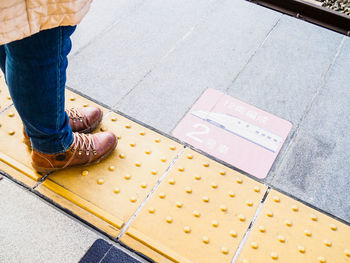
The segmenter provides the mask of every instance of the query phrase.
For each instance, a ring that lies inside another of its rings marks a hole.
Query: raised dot
[[[202,199],[204,202],[209,202],[209,197],[205,196],[203,196]]]
[[[136,145],[137,144],[133,142],[131,143],[130,144],[131,147],[135,147]]]
[[[89,174],[88,170],[83,170],[81,173],[82,176],[87,176]]]
[[[229,251],[226,247],[222,247],[221,252],[226,255],[227,253],[228,255]]]
[[[120,155],[119,153],[119,157],[122,159],[124,159],[126,157],[125,154],[121,153]]]
[[[233,230],[230,231],[230,236],[233,237],[237,237],[237,232]]]
[[[202,239],[203,243],[208,244],[209,242],[209,238],[207,236],[203,236]]]
[[[83,106],[84,107],[88,107],[88,103],[83,103],[82,107]]]
[[[152,169],[151,172],[154,176],[155,175],[157,174],[157,170]]]
[[[125,128],[130,129],[131,127],[131,125],[130,124],[126,124],[125,127]]]
[[[271,254],[270,255],[273,260],[277,260],[278,258],[278,254],[275,252],[271,252]]]
[[[276,238],[280,241],[278,242],[285,243],[286,239],[284,236],[280,235]]]
[[[104,183],[104,180],[102,179],[98,179],[97,182],[100,186],[101,185]]]
[[[332,246],[332,242],[328,240],[324,240],[324,244],[328,247],[331,247]]]
[[[155,208],[151,207],[149,207],[148,210],[149,213],[153,214],[155,212]]]
[[[204,167],[209,167],[209,163],[205,162],[203,164]]]
[[[200,212],[196,210],[194,212],[193,210],[193,215],[196,217],[200,217]]]
[[[312,214],[311,213],[310,217],[312,221],[317,221],[318,219],[316,215]]]
[[[150,153],[151,155],[151,150],[147,149],[146,151],[145,149],[145,154],[149,155]]]
[[[201,178],[201,176],[197,174],[193,177],[197,180],[200,180]]]
[[[337,226],[333,224],[330,224],[329,226],[331,230],[336,231],[337,230]]]
[[[141,183],[140,187],[141,185],[141,188],[147,188],[147,183]]]
[[[293,226],[292,225],[292,222],[289,220],[285,220],[285,225],[289,227]]]
[[[259,226],[259,231],[263,233],[266,232],[266,228],[263,226]]]
[[[211,185],[212,188],[215,189],[219,186],[214,182],[212,182]]]
[[[186,193],[192,193],[192,191],[191,187],[186,187],[185,189]]]
[[[166,216],[166,222],[168,223],[172,223],[173,221],[172,217],[168,216],[167,218]]]
[[[191,232],[191,228],[189,226],[185,226],[184,229],[185,234],[186,233],[190,233]]]
[[[183,172],[184,171],[184,167],[178,167],[178,171]]]
[[[237,179],[236,177],[236,182],[240,184],[244,183],[243,182],[243,180],[242,179],[238,177]]]
[[[141,166],[141,162],[135,162],[135,166],[140,167]]]
[[[175,184],[175,180],[174,179],[170,179],[168,182],[169,184],[174,185]]]
[[[218,227],[219,224],[217,220],[212,220],[212,226],[214,227]]]
[[[309,237],[311,237],[312,234],[310,230],[306,229],[305,231],[304,229],[304,234]]]
[[[298,251],[301,253],[305,253],[305,248],[302,246],[298,246]]]
[[[222,206],[221,204],[220,209],[222,212],[226,212],[228,210],[227,206],[223,205]]]
[[[279,203],[280,202],[280,198],[277,196],[276,196],[273,198],[274,202]]]
[[[12,112],[11,111],[8,115],[8,117],[14,117],[15,114]]]
[[[74,97],[70,97],[70,101],[75,101],[77,99]]]
[[[121,140],[122,136],[121,138],[121,135],[118,135],[117,138],[119,140]]]
[[[219,171],[220,175],[226,175],[226,171],[225,170],[221,170]]]
[[[164,157],[163,156],[160,160],[162,161],[160,162],[166,162],[167,159]]]
[[[322,256],[319,256],[318,259],[319,263],[326,263],[326,258]]]
[[[344,252],[344,253],[346,257],[350,257],[350,249],[346,249]]]
[[[271,211],[267,211],[266,214],[268,217],[273,217],[273,212]]]
[[[116,117],[112,117],[111,120],[112,121],[114,122],[118,120],[117,119]]]
[[[254,191],[258,193],[259,191],[260,193],[260,188],[256,186],[255,188],[254,186]]]
[[[102,127],[101,126],[100,131],[104,132],[108,130],[106,129],[108,128]]]
[[[258,244],[255,242],[251,242],[251,247],[254,249],[258,249]]]
[[[165,194],[164,192],[160,192],[159,195],[160,198],[163,199],[164,199],[166,195]]]
[[[298,206],[294,205],[293,204],[292,209],[294,212],[298,212],[299,210]]]
[[[169,146],[170,150],[175,150],[176,148],[176,146],[170,146],[170,148]]]
[[[238,219],[242,222],[243,222],[247,219],[246,218],[245,216],[240,214],[239,216],[238,214]]]
[[[112,191],[117,194],[120,192],[120,189],[118,188],[116,188]]]
[[[111,165],[112,166],[109,166],[108,170],[110,171],[114,171],[115,170],[115,166]]]
[[[183,203],[179,201],[177,202],[176,203],[176,207],[181,208],[183,205]]]
[[[193,155],[192,154],[188,154],[187,157],[187,159],[193,159]]]
[[[133,197],[130,197],[130,201],[134,203],[135,201],[136,203],[137,199],[135,196],[131,196]]]
[[[139,134],[142,136],[146,135],[145,134],[145,131],[141,131]]]
[[[246,205],[250,207],[253,206],[253,202],[249,200],[247,200],[246,203]]]
[[[13,99],[9,96],[6,98],[9,100]]]
[[[7,133],[12,136],[13,135],[15,134],[15,131],[12,130]]]
[[[228,194],[229,194],[229,196],[233,198],[234,196],[235,198],[235,193],[234,193],[230,191]]]
[[[153,140],[155,141],[153,142],[159,143],[161,141],[159,140],[161,139],[157,138]]]
[[[130,174],[126,174],[125,176],[124,174],[124,178],[127,180],[130,180],[132,176]]]

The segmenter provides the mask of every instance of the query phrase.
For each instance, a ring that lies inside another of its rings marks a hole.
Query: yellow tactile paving
[[[22,122],[18,114],[13,106],[12,106],[0,115],[0,169],[6,172],[12,176],[16,179],[26,184],[31,187],[39,180],[41,176],[33,170],[31,164],[30,149],[23,143]]]
[[[294,262],[299,263],[343,263],[350,262],[350,227],[334,219],[272,189],[265,201],[263,208],[255,223],[242,251],[237,262],[242,263]]]
[[[109,110],[92,101],[87,99],[80,95],[74,92],[67,89],[65,91],[65,104],[67,109],[71,108],[72,107],[78,108],[81,107],[98,107],[102,109],[105,115],[108,111]]]
[[[8,91],[8,89],[5,82],[5,79],[2,73],[0,71],[0,111],[4,110],[7,107],[12,104],[12,101]]]
[[[186,149],[179,159],[136,217],[125,234],[121,237],[121,241],[158,262],[230,262],[255,213],[258,206],[266,191],[267,187],[196,152]]]
[[[107,231],[111,236],[116,236],[116,230],[120,229],[125,222],[129,219],[149,193],[159,178],[166,170],[172,161],[183,147],[182,145],[115,113],[110,113],[103,121],[100,130],[109,130],[115,133],[119,138],[119,142],[117,148],[111,156],[99,164],[90,167],[80,168],[74,168],[54,173],[39,187],[39,191],[51,198],[56,202],[61,203],[63,198],[67,199],[113,226],[113,231]],[[48,189],[52,192],[57,193],[55,197],[50,196]],[[57,194],[62,197],[58,198]]]

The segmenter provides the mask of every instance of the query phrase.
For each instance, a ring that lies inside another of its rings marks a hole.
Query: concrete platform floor
[[[350,164],[349,160],[350,144],[350,95],[348,88],[350,81],[350,38],[241,0],[163,1],[119,0],[100,0],[94,2],[91,11],[74,34],[68,74],[68,86],[156,128],[169,134],[198,98],[208,87],[220,90],[230,95],[292,122],[293,129],[267,178],[266,182],[342,219],[350,222]],[[4,178],[0,183],[0,215],[0,262],[77,262],[89,247],[100,235],[52,207],[8,180]]]

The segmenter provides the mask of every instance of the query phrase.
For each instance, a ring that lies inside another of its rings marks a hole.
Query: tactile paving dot
[[[121,236],[121,241],[158,262],[170,261],[181,262],[231,262],[233,256],[256,211],[258,206],[266,191],[267,187],[196,152],[186,149],[156,190],[136,217],[125,234]]]
[[[293,199],[282,194],[274,190],[271,190],[257,219],[250,233],[237,262],[242,263],[269,262],[327,263],[343,263],[350,262],[350,227]]]
[[[118,146],[114,152],[105,160],[95,166],[73,168],[51,174],[43,185],[52,191],[58,193],[75,204],[88,210],[96,216],[111,224],[118,229],[129,219],[150,192],[159,178],[166,170],[183,146],[116,113],[111,113],[106,116],[101,125],[100,130],[108,130],[114,132],[119,138]]]
[[[5,79],[2,73],[0,71],[0,111],[4,110],[4,109],[12,104],[12,101],[10,96],[9,93],[8,89],[5,82]]]
[[[0,114],[0,168],[14,177],[18,180],[30,186],[34,185],[35,181],[38,181],[41,176],[32,169],[31,163],[30,150],[23,142],[23,135],[22,131],[23,127],[22,122],[17,112],[13,106]],[[14,172],[13,168],[17,170],[19,172]]]

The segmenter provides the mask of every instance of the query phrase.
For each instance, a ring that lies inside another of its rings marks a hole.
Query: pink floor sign
[[[208,89],[193,106],[189,112],[173,131],[174,136],[210,154],[250,174],[262,179],[266,177],[286,138],[292,127],[291,123],[222,93],[213,89]]]

